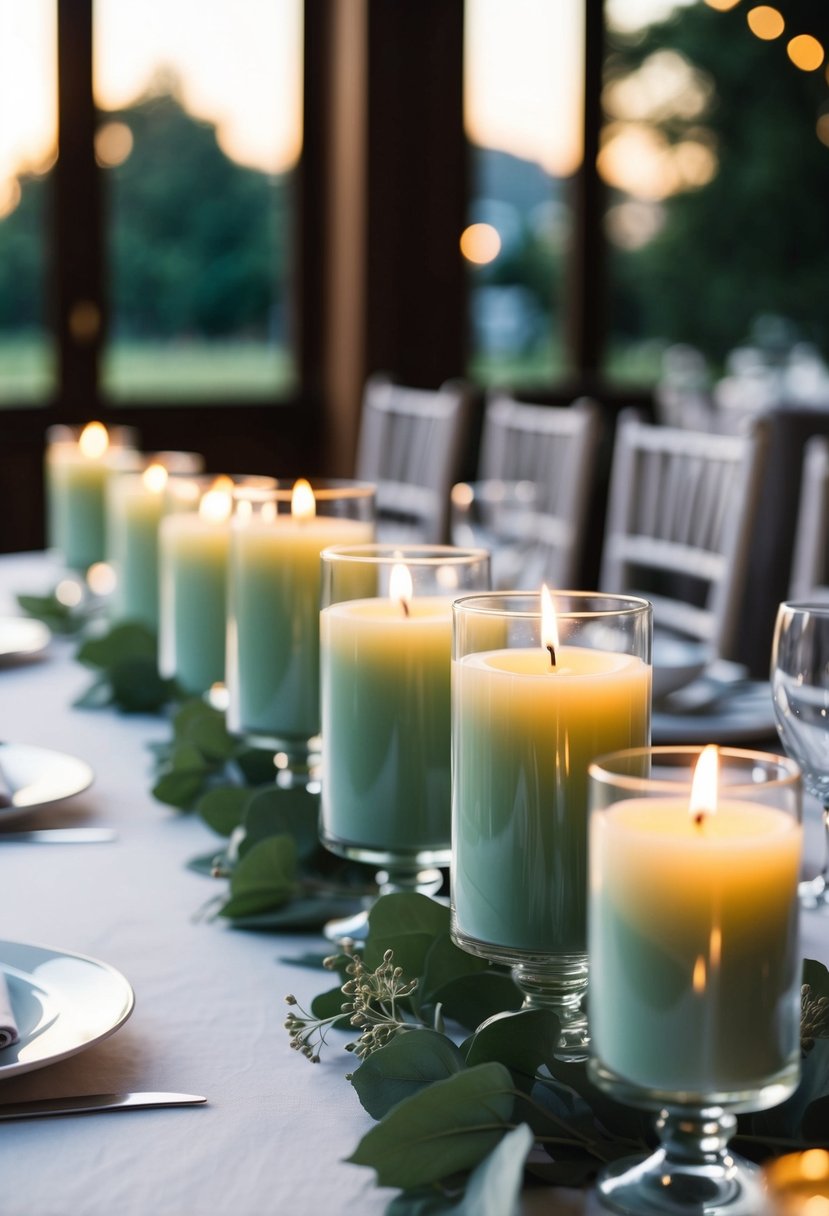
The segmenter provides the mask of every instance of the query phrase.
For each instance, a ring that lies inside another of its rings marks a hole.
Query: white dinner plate
[[[28,811],[75,795],[90,787],[94,777],[93,769],[85,762],[70,755],[35,746],[6,742],[0,744],[0,823],[22,811]]]
[[[652,740],[654,744],[738,743],[742,742],[773,741],[777,736],[776,726],[769,683],[765,680],[741,685],[732,693],[715,704],[709,712],[687,713],[654,711],[652,718]]]
[[[0,1050],[0,1079],[42,1067],[75,1054],[110,1035],[126,1021],[133,1009],[134,993],[126,978],[111,966],[88,957],[39,946],[0,940],[0,968],[5,974],[19,1033],[19,1042]]]
[[[47,647],[51,639],[51,632],[45,624],[38,620],[22,617],[0,617],[0,662],[33,655],[41,652]]]
[[[655,701],[687,685],[701,674],[711,659],[711,646],[706,643],[681,639],[655,633],[653,638],[652,659],[653,696]]]

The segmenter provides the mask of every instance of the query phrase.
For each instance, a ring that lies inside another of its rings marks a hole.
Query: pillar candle
[[[661,1090],[706,1093],[751,1089],[791,1066],[799,1051],[797,1036],[801,960],[797,946],[797,891],[802,831],[795,819],[775,807],[728,799],[727,793],[714,814],[691,816],[687,799],[672,796],[626,799],[591,817],[590,955],[592,976],[590,1020],[594,1051],[605,1066],[630,1083]]]
[[[329,546],[362,544],[373,540],[373,522],[323,515],[304,518],[282,515],[237,514],[233,520],[231,540],[228,647],[229,723],[232,730],[271,738],[306,741],[320,732],[319,673],[320,553]]]
[[[101,423],[93,422],[85,427],[76,441],[69,430],[68,436],[48,445],[46,453],[46,479],[49,540],[59,551],[68,567],[82,571],[105,558],[105,497],[107,481],[112,471],[134,454],[128,448],[111,446],[107,430]]]
[[[369,845],[377,851],[389,850],[396,854],[448,847],[450,839],[450,746],[451,598],[416,595],[405,610],[398,600],[375,598],[339,602],[324,609],[321,615],[321,673],[323,716],[323,819],[326,836],[340,843]]]
[[[649,742],[650,669],[639,657],[570,645],[558,648],[555,667],[542,647],[505,649],[469,653],[453,663],[453,729],[455,733],[452,882],[456,927],[463,936],[483,942],[547,954],[586,952],[587,768],[598,753]]]
[[[116,574],[115,589],[110,602],[110,613],[114,621],[130,620],[142,622],[152,628],[157,628],[159,616],[158,533],[165,506],[166,469],[160,464],[152,464],[142,473],[125,473],[111,480],[107,495],[107,557]]]

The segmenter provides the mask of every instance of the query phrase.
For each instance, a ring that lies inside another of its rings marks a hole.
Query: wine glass
[[[771,677],[774,710],[780,737],[786,751],[801,767],[805,789],[821,800],[825,842],[823,868],[816,877],[800,884],[800,898],[804,907],[824,911],[829,910],[829,604],[802,601],[781,603],[778,609],[772,646]]]

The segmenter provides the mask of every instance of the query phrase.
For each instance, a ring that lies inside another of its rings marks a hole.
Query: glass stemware
[[[660,1145],[650,1157],[624,1159],[605,1167],[596,1185],[604,1205],[632,1216],[756,1216],[764,1207],[759,1170],[729,1149],[738,1113],[776,1106],[793,1092],[799,1079],[801,954],[798,948],[798,879],[802,843],[799,769],[792,760],[764,753],[722,748],[637,748],[598,758],[590,767],[589,949],[592,971],[590,998],[591,1056],[587,1074],[611,1098],[655,1113]],[[710,778],[700,790],[697,775]]]
[[[800,899],[805,908],[829,911],[829,604],[802,602],[782,602],[778,609],[773,639],[771,666],[771,679],[774,710],[781,741],[788,755],[798,763],[802,771],[805,789],[821,801],[824,827],[824,861],[820,872],[814,879],[800,883]]]

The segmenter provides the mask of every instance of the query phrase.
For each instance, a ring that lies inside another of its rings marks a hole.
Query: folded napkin
[[[4,972],[0,969],[0,1049],[10,1046],[18,1041],[19,1033]]]

